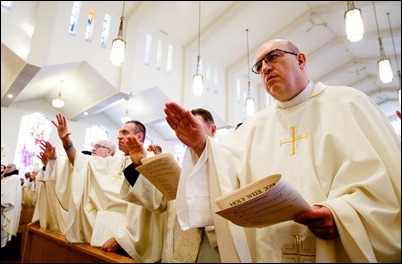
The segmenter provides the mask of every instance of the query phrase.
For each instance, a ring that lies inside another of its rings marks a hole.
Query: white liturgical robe
[[[120,198],[120,189],[124,178],[123,173],[124,168],[131,163],[130,157],[120,156],[107,157],[105,158],[85,155],[77,151],[74,161],[74,165],[72,173],[62,174],[57,173],[56,188],[57,197],[66,203],[62,206],[68,208],[68,212],[65,235],[67,240],[72,243],[90,243],[97,214],[100,210],[117,212],[125,215],[127,210],[127,202]],[[59,160],[58,162],[69,162],[68,159]],[[58,166],[65,167],[59,163]]]
[[[401,196],[401,154],[400,141],[389,121],[370,98],[358,90],[339,86],[326,86],[320,82],[314,85],[310,82],[309,86],[292,101],[262,111],[247,120],[239,129],[219,144],[209,138],[201,159],[194,158],[191,150],[187,150],[181,176],[195,174],[209,179],[209,196],[212,213],[218,210],[214,202],[216,198],[272,174],[280,174],[297,189],[311,205],[318,204],[325,205],[332,211],[340,236],[332,240],[322,240],[315,237],[305,226],[292,221],[288,221],[261,228],[245,228],[243,233],[217,214],[213,214],[220,254],[223,262],[235,262],[251,258],[252,262],[292,262],[296,261],[335,262],[395,262],[401,259],[401,225],[400,218]],[[204,212],[205,208],[199,208],[189,205],[187,213],[191,219],[193,210]],[[196,200],[188,193],[187,201]],[[179,211],[185,216],[184,208]]]
[[[40,227],[49,230],[59,233],[64,235],[66,230],[67,212],[69,199],[67,199],[68,195],[71,195],[70,189],[62,188],[61,191],[66,200],[59,200],[57,196],[56,187],[57,174],[62,176],[70,174],[72,171],[72,166],[69,162],[65,162],[66,157],[62,158],[59,158],[58,161],[64,161],[59,163],[55,160],[50,160],[47,165],[46,171],[39,172],[36,182],[38,186],[37,195],[37,201],[32,221],[39,221]],[[72,183],[69,182],[64,185],[68,186]]]
[[[94,237],[96,242],[102,244],[112,236],[117,242],[132,258],[147,262],[156,262],[160,261],[162,253],[163,233],[165,220],[163,214],[151,212],[145,207],[129,203],[120,197],[120,194],[125,177],[123,171],[132,163],[129,156],[116,156],[103,158],[94,156],[90,156],[77,152],[74,161],[74,167],[72,173],[58,174],[56,184],[57,197],[64,202],[63,206],[68,207],[68,216],[66,222],[66,230],[65,235],[67,240],[72,243],[85,243],[92,244]],[[103,225],[100,229],[94,229],[96,223],[106,223],[113,220],[107,219],[107,214],[98,214],[99,210],[118,213],[127,220],[115,229],[116,223],[111,223],[111,229],[106,231]],[[96,230],[104,231],[103,235],[99,233],[94,234]],[[111,233],[110,237],[105,238],[105,235]],[[142,189],[143,192],[148,193],[147,189]],[[64,159],[61,163],[70,161]],[[61,168],[66,167],[58,163]],[[104,238],[104,242],[98,240]],[[103,219],[98,218],[105,215]]]
[[[22,192],[20,179],[17,173],[12,175],[5,177],[1,180],[1,248],[6,246],[7,242],[11,240],[12,236],[17,236],[17,233],[21,211],[22,200]]]
[[[160,262],[162,255],[166,218],[166,210],[167,204],[162,195],[145,177],[139,175],[133,188],[128,181],[124,180],[120,190],[120,194],[122,198],[130,203],[127,210],[127,228],[121,228],[113,235],[119,244],[132,258],[141,260],[143,262]]]

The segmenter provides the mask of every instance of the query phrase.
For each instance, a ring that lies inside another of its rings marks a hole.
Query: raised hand
[[[178,139],[190,148],[191,148],[200,156],[205,148],[207,137],[202,122],[192,115],[190,111],[185,109],[178,104],[174,102],[165,103],[165,107],[164,111],[166,115],[166,120],[171,128],[174,130]]]
[[[41,147],[42,152],[39,153],[39,156],[37,155],[42,161],[43,164],[46,165],[43,161],[45,161],[42,159],[47,159],[46,162],[46,164],[48,160],[53,160],[57,158],[57,156],[55,148],[49,141],[42,140],[40,144],[40,149]]]
[[[150,144],[147,149],[148,151],[152,151],[155,155],[158,155],[162,153],[160,152],[157,145],[155,144]]]
[[[122,151],[129,154],[132,162],[136,166],[142,165],[141,159],[146,158],[147,154],[147,152],[143,145],[136,136],[127,136],[123,142]]]
[[[58,134],[60,139],[63,140],[67,139],[71,134],[68,129],[66,117],[63,114],[59,113],[56,116],[57,121],[57,125],[56,122],[52,120],[52,122],[55,126],[57,128]]]

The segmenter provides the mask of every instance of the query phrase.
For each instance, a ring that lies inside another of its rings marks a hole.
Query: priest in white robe
[[[164,240],[163,247],[162,262],[167,263],[220,263],[219,250],[216,243],[215,230],[212,223],[204,228],[193,228],[185,230],[181,228],[176,215],[176,201],[172,200],[166,203],[166,200],[153,184],[147,180],[143,175],[136,171],[138,179],[134,182],[131,178],[134,173],[129,174],[123,184],[121,192],[122,197],[132,203],[140,205],[154,212],[162,212],[166,209],[166,222],[163,227],[164,231]],[[209,137],[214,138],[217,129],[212,115],[208,110],[201,108],[191,110],[195,117],[201,121],[205,132]],[[140,149],[141,146],[140,142],[133,142],[133,144],[137,144]],[[179,182],[179,186],[184,185]]]
[[[22,201],[22,191],[20,178],[18,175],[18,171],[16,168],[15,164],[10,163],[3,172],[1,176],[1,242],[1,248],[5,247],[8,241],[17,236],[18,227],[20,218]]]
[[[68,209],[68,196],[72,194],[70,188],[62,188],[64,200],[59,200],[56,191],[56,174],[67,175],[72,174],[72,165],[66,161],[56,169],[56,162],[52,162],[48,163],[49,156],[55,160],[56,156],[55,148],[48,142],[42,140],[41,145],[42,151],[37,156],[41,159],[43,166],[38,175],[36,182],[38,186],[37,191],[37,201],[33,217],[32,222],[38,221],[41,228],[65,235],[66,231],[66,225]],[[72,183],[70,181],[67,185]]]
[[[57,123],[53,121],[66,152],[68,159],[74,166],[70,185],[66,182],[68,177],[57,175],[56,191],[59,198],[64,199],[62,190],[67,188],[71,190],[70,199],[68,205],[68,217],[66,225],[66,240],[75,243],[84,242],[92,244],[92,239],[102,237],[102,234],[93,233],[96,222],[106,223],[110,219],[99,219],[98,212],[102,211],[113,212],[126,219],[127,226],[123,222],[118,230],[113,230],[113,237],[105,238],[105,242],[101,245],[101,249],[107,251],[115,251],[118,244],[132,257],[145,262],[156,262],[161,260],[163,236],[161,226],[163,222],[162,216],[152,213],[141,206],[128,206],[128,202],[119,197],[125,173],[131,173],[131,168],[140,163],[141,159],[146,157],[147,153],[132,148],[131,140],[135,139],[143,144],[146,133],[145,126],[139,121],[130,121],[122,125],[118,135],[119,149],[126,155],[119,155],[103,157],[84,155],[76,150],[71,140],[66,120],[62,114],[57,114]],[[96,147],[100,149],[104,145]]]
[[[401,197],[401,154],[400,141],[389,121],[374,102],[365,94],[349,87],[329,86],[309,80],[306,71],[306,57],[293,43],[283,40],[265,42],[258,50],[253,71],[260,75],[267,91],[278,101],[276,106],[259,112],[247,120],[228,138],[219,144],[210,139],[202,132],[201,125],[187,110],[175,103],[167,103],[165,110],[167,121],[181,141],[189,147],[183,162],[181,177],[188,177],[185,192],[177,196],[178,213],[183,228],[199,227],[214,222],[222,261],[231,262],[399,262],[401,257],[401,224],[400,219]],[[282,174],[312,206],[310,211],[296,215],[293,220],[260,228],[241,228],[213,213],[218,210],[215,201],[218,197],[272,174]]]

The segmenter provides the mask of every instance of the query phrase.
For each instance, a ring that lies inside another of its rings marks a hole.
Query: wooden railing
[[[116,253],[106,252],[91,246],[88,244],[73,244],[68,242],[63,235],[41,228],[38,223],[32,223],[27,226],[23,240],[22,263],[140,263],[140,260],[135,260],[129,257],[123,256]]]

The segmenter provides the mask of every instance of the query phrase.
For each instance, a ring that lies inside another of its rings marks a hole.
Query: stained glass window
[[[39,113],[33,113],[33,114],[22,116],[17,143],[14,160],[14,164],[16,164],[20,172],[31,171],[37,168],[41,168],[42,164],[41,160],[36,156],[40,151],[40,142],[44,140],[48,141],[50,136],[51,126],[51,121],[46,118],[46,117]]]

